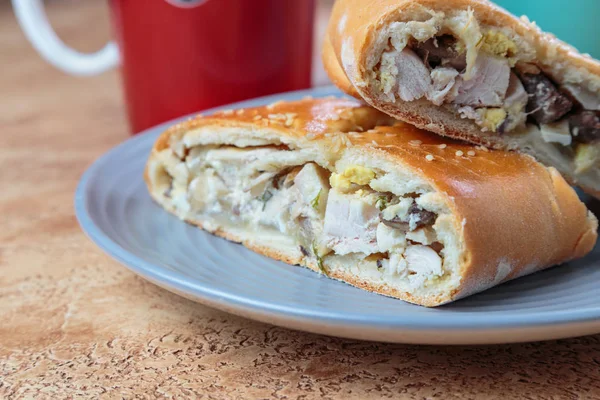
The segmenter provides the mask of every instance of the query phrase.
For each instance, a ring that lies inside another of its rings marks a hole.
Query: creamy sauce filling
[[[434,227],[437,215],[417,205],[418,194],[411,194],[403,197],[375,191],[368,184],[379,175],[376,171],[356,165],[346,167],[343,171],[333,173],[309,161],[309,155],[301,150],[283,150],[277,147],[239,148],[228,146],[193,147],[182,160],[166,149],[160,157],[165,169],[164,193],[176,206],[199,218],[208,217],[218,220],[226,216],[230,223],[244,226],[249,229],[271,230],[293,238],[302,254],[314,260],[323,273],[327,273],[326,260],[330,255],[341,256],[353,254],[375,263],[380,273],[403,279],[409,287],[420,287],[438,279],[446,273],[443,266],[443,246],[438,240]]]

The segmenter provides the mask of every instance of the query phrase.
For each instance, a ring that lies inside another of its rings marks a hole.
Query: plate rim
[[[94,222],[87,208],[87,189],[92,178],[100,172],[107,160],[134,142],[148,140],[148,136],[200,113],[208,114],[224,109],[233,109],[266,104],[284,98],[291,100],[307,96],[322,97],[332,95],[339,96],[344,95],[332,86],[326,86],[271,95],[247,100],[196,112],[156,125],[132,136],[103,154],[88,167],[81,177],[76,189],[74,199],[75,215],[84,233],[107,254],[135,273],[167,289],[172,289],[193,298],[202,299],[206,304],[235,313],[233,310],[243,310],[250,314],[279,319],[309,320],[313,323],[329,325],[378,329],[425,330],[440,329],[450,330],[491,331],[502,329],[515,329],[595,322],[600,322],[600,306],[569,310],[528,312],[512,315],[506,311],[503,315],[494,315],[493,320],[483,313],[464,312],[460,314],[444,310],[443,306],[423,313],[406,315],[400,313],[392,318],[383,316],[375,317],[363,314],[350,314],[321,310],[317,311],[298,307],[288,306],[238,295],[233,292],[216,289],[198,280],[192,280],[185,275],[144,260],[123,248],[98,226]]]

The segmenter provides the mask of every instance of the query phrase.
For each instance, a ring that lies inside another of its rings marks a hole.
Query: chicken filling
[[[558,85],[536,65],[519,61],[517,44],[499,30],[484,31],[475,47],[476,57],[471,59],[466,43],[449,33],[431,37],[422,41],[411,38],[396,48],[391,38],[379,62],[375,67],[376,86],[385,98],[392,101],[399,99],[406,102],[425,99],[438,106],[449,108],[462,117],[473,120],[482,130],[503,134],[517,131],[529,124],[536,125],[544,142],[554,143],[573,155],[577,172],[584,172],[600,162],[600,99],[598,95],[578,86],[569,84]]]
[[[313,260],[323,273],[328,274],[326,259],[331,256],[355,255],[366,261],[377,272],[397,277],[411,287],[421,286],[444,275],[443,255],[445,247],[438,240],[435,228],[436,214],[419,206],[419,195],[412,193],[401,195],[374,191],[368,183],[383,173],[360,166],[350,166],[340,173],[333,173],[309,160],[309,154],[303,151],[274,146],[239,148],[231,146],[204,146],[193,148],[181,159],[166,149],[162,155],[164,196],[168,197],[175,206],[204,220],[212,218],[216,221],[226,219],[227,223],[252,229],[256,227],[292,238],[303,255]]]

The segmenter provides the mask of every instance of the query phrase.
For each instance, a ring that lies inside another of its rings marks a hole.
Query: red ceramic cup
[[[23,29],[34,45],[47,60],[67,72],[80,75],[96,74],[112,67],[120,61],[130,123],[133,132],[137,132],[172,118],[222,104],[264,95],[309,87],[311,77],[314,0],[109,0],[116,40],[99,52],[91,55],[77,53],[60,42],[47,23],[40,0],[13,0],[14,9]]]

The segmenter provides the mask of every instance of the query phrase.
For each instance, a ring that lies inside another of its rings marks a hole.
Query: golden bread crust
[[[359,100],[362,100],[360,93],[356,90],[352,84],[348,79],[338,60],[332,45],[328,34],[326,34],[323,41],[322,55],[321,54],[324,67],[327,72],[330,79],[334,85],[347,94]]]
[[[208,126],[228,127],[232,126],[265,129],[276,132],[282,136],[294,139],[302,138],[308,135],[322,135],[329,132],[347,132],[363,130],[380,125],[393,123],[394,119],[354,99],[337,98],[333,97],[318,99],[308,97],[302,100],[293,102],[277,102],[264,106],[246,109],[241,112],[237,110],[230,110],[220,111],[210,116],[198,116],[182,123],[177,124],[165,131],[157,141],[154,147],[157,152],[168,147],[172,138],[201,127]]]

